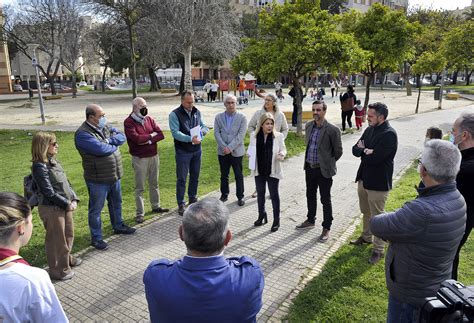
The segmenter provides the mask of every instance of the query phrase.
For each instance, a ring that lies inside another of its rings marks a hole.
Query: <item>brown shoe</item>
[[[323,243],[327,242],[327,241],[329,238],[329,231],[331,231],[325,228],[323,228],[322,234],[320,236],[318,240],[319,242]]]
[[[371,256],[369,260],[368,259],[368,263],[373,265],[379,262],[383,257],[384,256],[383,253],[376,252],[374,251]]]
[[[360,246],[364,244],[369,244],[373,243],[371,241],[367,241],[361,236],[359,237],[355,240],[350,241],[350,244]]]
[[[304,221],[304,222],[299,225],[298,224],[295,228],[299,230],[302,229],[311,229],[315,227],[315,224],[310,222],[307,220]]]

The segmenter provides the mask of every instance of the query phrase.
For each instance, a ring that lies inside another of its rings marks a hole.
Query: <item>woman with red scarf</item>
[[[0,317],[6,322],[69,322],[58,299],[54,288],[47,272],[43,269],[32,267],[19,255],[19,250],[28,243],[31,237],[33,228],[31,210],[26,200],[16,193],[0,192],[0,280],[1,284],[0,293]]]

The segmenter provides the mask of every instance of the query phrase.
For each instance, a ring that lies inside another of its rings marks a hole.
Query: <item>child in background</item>
[[[354,107],[355,115],[355,121],[357,129],[359,130],[362,126],[365,121],[366,109],[361,105],[361,101],[357,99],[356,104]]]
[[[434,126],[427,129],[425,138],[425,142],[432,139],[442,139],[442,130],[439,128]]]

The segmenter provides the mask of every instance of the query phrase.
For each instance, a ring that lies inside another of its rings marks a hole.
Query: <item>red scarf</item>
[[[0,248],[0,261],[5,259],[9,257],[17,255],[17,253],[12,250],[3,248]],[[27,262],[27,261],[22,258],[14,260],[11,262],[22,263],[29,266],[31,265]]]

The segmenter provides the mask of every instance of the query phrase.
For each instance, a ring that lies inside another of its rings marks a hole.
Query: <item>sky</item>
[[[451,10],[459,8],[461,9],[471,5],[471,0],[408,0],[409,6],[410,7],[416,6],[420,6],[424,8],[428,8],[432,7],[434,9],[442,9]]]

